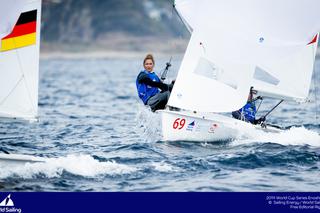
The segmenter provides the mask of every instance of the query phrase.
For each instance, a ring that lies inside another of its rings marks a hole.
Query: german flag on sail
[[[25,12],[21,14],[12,32],[1,40],[1,51],[6,51],[15,49],[35,44],[36,42],[36,32],[37,14],[37,10],[33,10],[31,11]]]
[[[318,38],[318,34],[316,34],[312,40],[312,41],[307,44],[308,45],[315,43],[316,43]]]

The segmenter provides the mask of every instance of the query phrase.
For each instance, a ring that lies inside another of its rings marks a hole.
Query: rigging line
[[[171,62],[174,48],[175,50],[176,48],[176,42],[173,40],[172,42],[168,41],[171,49],[170,53],[171,51],[170,64]],[[172,6],[171,17],[171,21],[173,20],[173,16],[174,10],[173,12],[173,8]],[[174,5],[174,2],[173,3]]]
[[[315,101],[315,114],[316,124],[318,121],[319,116],[318,109],[318,104],[317,89],[318,89],[317,86],[317,72],[315,69],[314,74],[313,85],[314,85]]]
[[[267,116],[275,109],[285,100],[282,100],[270,110],[263,116],[260,118],[266,118],[266,116]]]
[[[256,112],[258,112],[263,101],[263,99],[261,99],[261,100],[258,107]]]
[[[188,23],[183,19],[177,10],[176,7],[175,3],[173,3],[173,9],[179,18],[181,22],[185,25],[187,29],[190,34],[192,33],[192,29]]]
[[[172,46],[171,51],[171,56],[169,62],[166,63],[166,66],[164,70],[162,71],[161,76],[161,80],[164,81],[165,81],[168,72],[170,67],[171,67],[171,62],[173,58],[173,49],[176,49],[177,46],[176,41],[171,42],[169,41],[168,41],[170,46]],[[175,3],[176,2],[172,1],[172,7],[171,16],[171,20],[173,20],[173,16],[175,9]],[[180,35],[182,34],[180,31]]]
[[[19,49],[15,49],[16,54],[17,56],[19,67],[21,69],[19,69],[22,74],[22,79],[24,80],[25,86],[27,90],[28,97],[30,102],[33,113],[36,114],[36,110],[33,106],[33,100],[30,94],[30,89],[29,91],[28,84],[26,82],[25,75],[23,69],[22,62],[21,64],[20,56],[18,50]],[[17,46],[15,42],[15,39],[13,39],[14,45],[16,48]]]
[[[175,7],[175,3],[176,2],[172,1],[172,5],[171,14],[171,20],[173,20],[174,9]]]
[[[170,41],[170,39],[168,39],[168,43],[171,48],[170,47],[171,51],[170,50],[171,54],[169,62],[166,62],[166,66],[160,74],[160,79],[164,82],[166,80],[168,71],[171,66],[171,62],[173,57],[173,50],[175,47],[176,46],[175,41]],[[171,20],[173,20],[173,16],[174,4],[175,4],[173,0],[172,5],[173,5],[171,13]]]
[[[9,94],[0,101],[0,105],[2,105],[7,99],[14,91],[23,79],[23,77],[22,75],[15,85],[10,91]]]

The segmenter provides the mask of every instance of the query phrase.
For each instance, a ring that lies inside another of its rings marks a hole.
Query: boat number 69
[[[173,129],[177,129],[181,130],[184,126],[186,122],[186,120],[184,119],[178,118],[174,121],[173,125]]]

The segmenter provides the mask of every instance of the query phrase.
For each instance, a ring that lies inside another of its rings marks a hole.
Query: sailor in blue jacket
[[[253,124],[258,124],[264,121],[266,119],[262,118],[258,119],[255,118],[257,110],[256,111],[255,101],[261,98],[259,97],[254,100],[252,96],[258,92],[255,90],[253,90],[253,87],[251,87],[247,102],[247,104],[243,107],[237,111],[232,112],[232,116],[237,119],[252,123]]]
[[[145,70],[141,71],[137,77],[136,81],[136,85],[138,93],[139,98],[143,101],[144,104],[150,106],[153,112],[159,109],[164,109],[167,103],[173,86],[174,81],[170,84],[164,84],[159,78],[153,71],[154,65],[154,59],[152,55],[148,54],[145,58],[143,62],[143,63]]]

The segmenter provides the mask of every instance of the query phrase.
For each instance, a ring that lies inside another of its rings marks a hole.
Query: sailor
[[[246,105],[237,111],[232,112],[232,116],[237,119],[252,123],[253,124],[259,124],[266,120],[265,119],[264,117],[257,119],[255,118],[257,110],[256,111],[255,101],[262,98],[260,96],[255,99],[253,99],[253,95],[257,94],[257,91],[252,88],[254,87],[251,87],[250,90],[248,97],[248,99]]]
[[[139,98],[143,101],[144,104],[150,106],[151,110],[154,112],[159,109],[164,109],[168,101],[171,91],[173,87],[174,81],[170,84],[163,83],[153,70],[155,64],[153,56],[149,53],[145,58],[143,62],[144,70],[139,73],[136,80],[136,85],[138,93]]]

